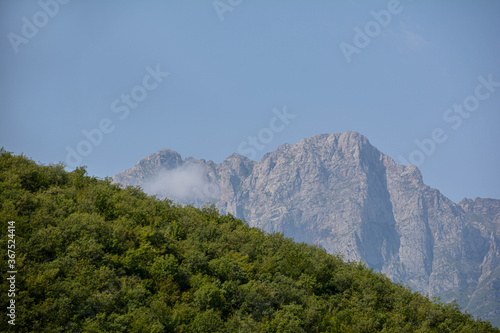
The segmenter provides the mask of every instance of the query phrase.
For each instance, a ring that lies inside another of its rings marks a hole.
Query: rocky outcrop
[[[281,232],[297,241],[320,245],[330,253],[341,252],[347,260],[363,261],[376,270],[425,294],[440,296],[445,302],[456,298],[462,307],[474,314],[500,325],[500,245],[499,241],[500,221],[500,199],[465,199],[457,205],[437,191],[424,184],[419,169],[411,165],[399,165],[371,145],[367,138],[356,132],[347,132],[340,134],[322,134],[305,139],[293,145],[285,144],[256,162],[235,153],[220,164],[189,158],[184,160],[175,152],[165,149],[143,159],[135,166],[115,176],[113,180],[125,185],[139,185],[146,188],[152,183],[158,184],[163,173],[182,168],[191,171],[187,174],[202,181],[191,182],[185,196],[171,198],[182,204],[199,204],[211,200],[222,211],[246,220],[251,225],[272,232]],[[169,193],[157,191],[153,194]]]
[[[169,149],[162,149],[156,153],[147,156],[139,161],[136,165],[113,177],[113,180],[118,183],[134,186],[137,185],[142,185],[146,182],[156,177],[161,171],[174,169],[182,165],[183,161],[180,154]]]

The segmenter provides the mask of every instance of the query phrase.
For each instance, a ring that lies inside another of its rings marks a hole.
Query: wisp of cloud
[[[208,198],[205,190],[210,183],[206,176],[202,167],[195,164],[185,164],[172,170],[162,170],[158,175],[148,182],[144,183],[143,188],[146,193],[163,197],[176,201],[184,201],[188,199],[203,200]]]

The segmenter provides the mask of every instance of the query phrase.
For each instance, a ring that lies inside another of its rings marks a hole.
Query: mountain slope
[[[394,281],[400,281],[425,294],[439,296],[446,301],[457,299],[460,305],[475,314],[489,319],[500,325],[500,318],[498,255],[499,200],[481,199],[455,204],[438,191],[424,184],[419,169],[411,165],[399,165],[371,145],[367,138],[355,132],[316,135],[292,145],[286,143],[256,162],[235,153],[220,164],[191,158],[183,160],[175,152],[163,150],[144,159],[138,165],[115,176],[114,181],[127,185],[141,185],[152,194],[165,195],[174,184],[162,181],[162,176],[146,177],[142,170],[159,174],[185,168],[197,170],[191,174],[201,179],[181,197],[167,196],[182,204],[200,204],[211,200],[223,212],[228,212],[268,232],[281,232],[297,241],[320,245],[330,253],[341,253],[349,260],[362,260],[375,269],[384,273]],[[157,162],[162,157],[176,163],[164,164]]]
[[[280,234],[267,235],[230,215],[222,215],[213,207],[182,207],[147,196],[136,188],[123,189],[109,182],[86,176],[83,167],[68,174],[61,165],[42,167],[25,158],[0,151],[0,217],[1,231],[15,225],[15,236],[9,237],[2,231],[0,245],[5,249],[9,240],[15,239],[16,296],[2,297],[0,303],[4,309],[15,300],[15,327],[4,318],[0,323],[0,331],[33,332],[381,332],[500,332],[486,322],[474,320],[454,306],[437,303],[400,285],[392,283],[384,276],[373,272],[359,263],[344,263],[340,257],[328,254],[322,249],[302,243],[298,244]],[[4,296],[12,286],[7,277],[7,260],[2,260],[1,289]]]

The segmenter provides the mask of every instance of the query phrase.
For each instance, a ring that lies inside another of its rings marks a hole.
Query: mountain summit
[[[435,189],[424,184],[419,169],[412,165],[399,165],[371,145],[367,138],[356,132],[350,132],[316,135],[292,145],[285,143],[256,162],[235,153],[220,164],[189,158],[183,160],[178,153],[165,149],[144,158],[137,165],[115,176],[113,181],[126,185],[139,185],[152,194],[170,198],[179,203],[199,205],[207,201],[213,201],[219,210],[246,220],[249,224],[269,232],[281,232],[297,241],[320,245],[331,253],[342,253],[347,260],[366,262],[368,266],[385,274],[394,281],[401,282],[424,294],[439,296],[445,301],[456,299],[462,308],[500,326],[500,199],[465,199],[457,205]]]

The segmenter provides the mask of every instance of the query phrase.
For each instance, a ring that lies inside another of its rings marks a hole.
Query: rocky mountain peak
[[[297,241],[319,245],[331,253],[342,253],[347,260],[360,260],[396,281],[402,282],[425,294],[440,296],[445,302],[458,297],[459,304],[467,310],[491,320],[500,316],[500,247],[499,242],[500,200],[488,199],[466,199],[457,205],[437,191],[424,184],[420,170],[414,165],[399,165],[376,148],[360,133],[349,131],[344,133],[320,134],[302,140],[295,144],[283,144],[257,161],[253,161],[241,155],[233,154],[220,164],[192,159],[183,160],[178,153],[166,149],[148,156],[133,167],[115,176],[115,181],[125,184],[142,185],[168,196],[184,204],[202,204],[207,201],[213,201],[220,211],[230,213],[268,232],[281,232]],[[489,294],[487,302],[481,301],[485,294]]]
[[[173,169],[183,164],[183,160],[180,154],[172,150],[168,149],[160,149],[156,154],[152,154],[143,159],[139,163],[143,165],[154,166],[162,167],[168,169]]]

